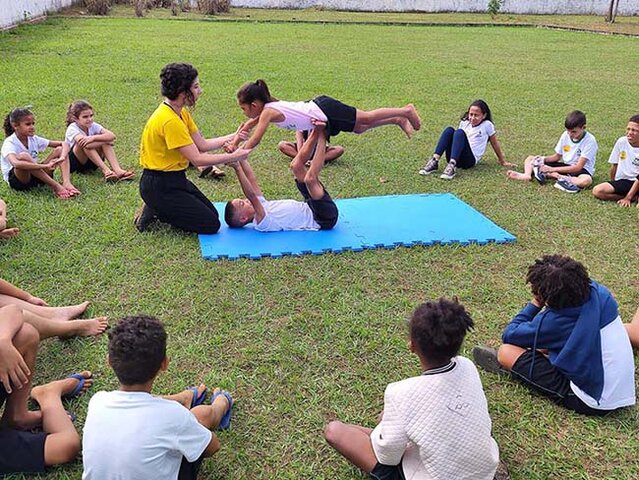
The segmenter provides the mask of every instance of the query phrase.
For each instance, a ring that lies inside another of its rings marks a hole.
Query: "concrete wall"
[[[450,11],[455,12],[485,12],[489,0],[232,0],[233,7],[280,8],[308,8],[316,6],[329,9],[348,10],[399,12],[405,11],[442,12]],[[609,0],[505,0],[500,11],[506,13],[533,14],[584,14],[605,15],[608,10]],[[639,15],[639,0],[620,0],[618,15]]]
[[[0,0],[0,29],[8,27],[24,21],[39,17],[48,12],[53,12],[77,2],[79,0]]]

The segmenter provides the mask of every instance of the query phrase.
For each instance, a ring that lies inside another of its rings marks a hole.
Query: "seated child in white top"
[[[230,424],[232,398],[229,393],[219,389],[214,390],[210,405],[203,405],[206,395],[206,387],[202,385],[188,389],[178,394],[161,398],[150,394],[155,378],[169,367],[166,352],[166,333],[162,324],[152,316],[124,317],[109,334],[108,359],[120,383],[119,390],[110,392],[97,392],[90,401],[83,437],[83,479],[138,479],[171,480],[182,479],[195,479],[202,459],[213,455],[220,447],[220,442],[210,430],[228,428]]]
[[[491,421],[478,372],[470,360],[457,355],[466,333],[473,327],[473,321],[460,303],[443,299],[425,303],[417,307],[410,320],[410,350],[419,358],[422,374],[387,385],[384,397],[384,409],[379,423],[374,429],[333,421],[324,429],[327,442],[351,462],[375,479],[396,480],[464,479],[471,480],[493,480],[499,461],[498,447],[491,435]]]
[[[635,200],[639,190],[639,115],[634,115],[629,119],[625,135],[618,139],[609,157],[610,168],[610,181],[596,185],[593,189],[593,195],[598,199],[616,201],[621,207],[627,207]]]
[[[324,163],[325,149],[324,138],[324,125],[319,125],[313,129],[311,134],[291,163],[291,167],[296,181],[296,186],[304,198],[304,202],[292,200],[281,200],[269,201],[264,198],[251,167],[246,160],[233,164],[246,199],[234,199],[227,203],[225,210],[225,221],[231,228],[239,228],[253,221],[256,230],[263,232],[290,230],[309,230],[332,229],[338,221],[338,208],[317,176],[311,175],[305,164],[313,150],[312,164],[317,166],[318,173]]]
[[[69,105],[66,117],[67,127],[65,139],[70,148],[69,157],[71,171],[81,173],[93,171],[99,168],[107,182],[114,182],[122,180],[132,180],[135,174],[133,170],[123,170],[118,161],[113,146],[116,137],[114,133],[94,121],[94,111],[92,106],[84,100],[78,100]],[[110,167],[106,164],[105,160],[109,162]]]
[[[507,176],[513,180],[529,181],[533,178],[541,184],[545,183],[548,177],[556,180],[555,187],[567,193],[576,193],[592,184],[592,179],[595,172],[596,157],[598,145],[594,136],[586,131],[586,115],[580,111],[573,111],[566,117],[564,125],[566,130],[561,136],[555,148],[555,152],[549,156],[528,156],[525,161],[523,174],[509,169]]]

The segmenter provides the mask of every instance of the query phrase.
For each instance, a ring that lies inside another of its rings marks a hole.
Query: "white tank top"
[[[264,104],[264,108],[271,108],[278,111],[284,115],[284,121],[275,123],[278,127],[286,129],[300,131],[311,130],[315,127],[310,120],[315,119],[324,122],[328,120],[324,113],[313,101],[305,102],[297,102],[277,101]]]

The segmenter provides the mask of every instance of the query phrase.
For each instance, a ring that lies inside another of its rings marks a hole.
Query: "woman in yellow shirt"
[[[186,107],[193,107],[202,93],[197,71],[192,65],[184,63],[173,63],[165,66],[160,73],[162,94],[165,98],[146,123],[142,136],[140,150],[140,162],[144,170],[140,182],[140,194],[145,204],[136,214],[135,224],[139,231],[143,231],[152,223],[159,220],[180,229],[190,232],[208,234],[216,233],[220,227],[219,214],[211,202],[185,175],[189,162],[197,166],[206,166],[239,161],[247,158],[250,150],[243,149],[232,153],[212,154],[206,153],[220,148],[227,142],[233,139],[234,134],[205,140]]]

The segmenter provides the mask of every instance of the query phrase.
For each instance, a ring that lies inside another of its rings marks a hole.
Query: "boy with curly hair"
[[[390,384],[386,388],[381,420],[374,429],[333,421],[328,424],[324,434],[329,444],[348,460],[375,479],[391,480],[440,478],[455,479],[493,480],[499,461],[498,447],[491,435],[491,424],[486,400],[478,373],[472,362],[458,353],[466,334],[473,326],[473,321],[461,304],[444,298],[419,305],[409,321],[410,349],[420,360],[421,375]]]

